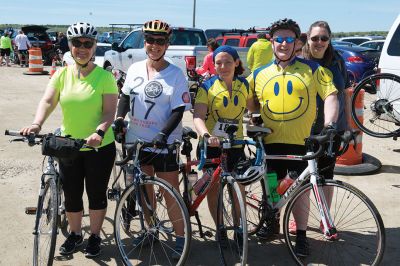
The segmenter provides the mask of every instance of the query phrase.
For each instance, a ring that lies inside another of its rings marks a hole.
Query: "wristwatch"
[[[103,130],[99,129],[96,130],[98,131],[94,132],[100,136],[100,137],[104,138],[105,134],[105,132]]]

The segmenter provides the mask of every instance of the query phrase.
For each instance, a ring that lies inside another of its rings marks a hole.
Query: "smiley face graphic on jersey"
[[[333,76],[332,72],[328,69],[320,67],[319,67],[316,72],[316,74],[317,82],[323,86],[329,86],[332,84],[333,80]]]
[[[240,90],[232,91],[232,99],[229,99],[229,94],[225,90],[216,94],[212,100],[210,114],[213,117],[214,121],[218,121],[219,118],[230,119],[240,119],[245,109],[247,100],[244,94]]]
[[[288,121],[296,119],[303,115],[307,111],[309,104],[309,92],[307,87],[301,79],[296,76],[286,74],[285,76],[279,75],[272,78],[266,83],[262,91],[262,110],[266,117],[274,121]]]

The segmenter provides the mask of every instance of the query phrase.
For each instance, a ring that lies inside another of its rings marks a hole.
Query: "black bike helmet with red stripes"
[[[271,24],[270,28],[269,26],[270,32],[270,36],[273,37],[274,33],[279,30],[284,29],[290,30],[294,32],[296,36],[296,38],[299,38],[301,34],[301,31],[299,26],[296,22],[291,19],[284,18],[284,19],[279,20]]]

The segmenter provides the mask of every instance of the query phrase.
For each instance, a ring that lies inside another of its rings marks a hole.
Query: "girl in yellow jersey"
[[[205,133],[210,135],[207,152],[207,158],[215,158],[220,156],[219,141],[220,137],[225,137],[224,129],[230,125],[238,125],[238,130],[236,133],[236,139],[243,139],[243,116],[249,101],[252,101],[253,97],[246,79],[238,76],[244,72],[242,63],[236,50],[229,46],[220,46],[213,52],[213,59],[217,75],[204,82],[199,89],[196,97],[194,111],[194,124],[198,133],[203,137]],[[217,212],[217,198],[218,186],[213,186],[207,195],[209,208],[214,222],[216,222]],[[243,147],[239,147],[229,150],[228,157],[228,168],[231,169],[244,154]],[[220,236],[223,237],[223,231]]]

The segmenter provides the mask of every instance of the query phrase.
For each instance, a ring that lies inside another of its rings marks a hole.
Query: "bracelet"
[[[32,123],[31,126],[35,126],[35,125],[39,127],[40,131],[42,129],[41,125],[37,123]]]

